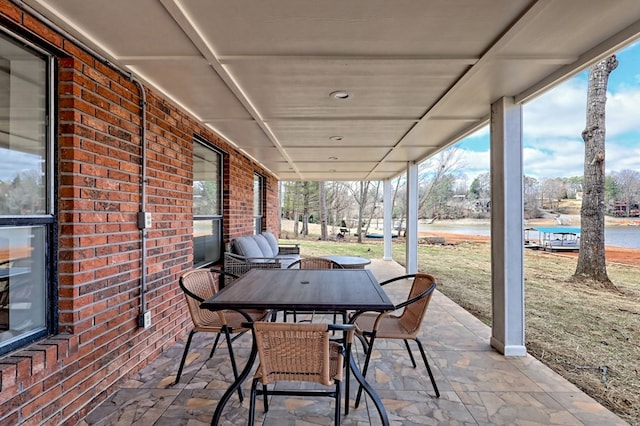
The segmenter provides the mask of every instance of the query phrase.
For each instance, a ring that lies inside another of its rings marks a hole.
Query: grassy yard
[[[640,268],[613,264],[607,266],[610,278],[622,292],[617,294],[583,284],[576,284],[569,280],[575,269],[577,258],[536,251],[525,251],[526,345],[531,354],[633,425],[640,425]],[[440,291],[486,323],[491,322],[490,261],[490,245],[486,243],[462,243],[453,245],[420,245],[418,252],[419,270],[433,274],[438,280]],[[359,244],[351,242],[330,242],[299,240],[302,256],[344,254],[381,259],[383,252],[382,243],[378,241]],[[393,244],[393,256],[397,262],[404,263],[404,244],[399,241]]]

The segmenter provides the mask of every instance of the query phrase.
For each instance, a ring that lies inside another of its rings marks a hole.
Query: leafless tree
[[[344,219],[345,223],[345,226],[350,227],[351,218],[350,215],[350,210],[353,205],[353,201],[346,189],[348,183],[342,182],[332,182],[332,200],[331,204],[332,208],[335,212],[336,217],[336,221],[339,225]]]
[[[362,243],[362,228],[365,209],[368,200],[370,181],[359,181],[358,184],[358,189],[355,195],[356,202],[358,205],[358,212],[357,235],[357,239],[358,243]]]
[[[550,209],[555,209],[559,204],[559,203],[562,198],[566,198],[566,188],[564,184],[560,178],[543,178],[541,186],[541,198],[545,196],[549,202]],[[542,208],[545,207],[543,203]]]
[[[286,186],[287,190],[286,196],[287,200],[287,213],[291,215],[291,219],[293,220],[293,229],[294,235],[298,236],[299,230],[299,219],[301,200],[301,194],[302,182],[294,182]]]
[[[422,216],[427,216],[426,205],[434,205],[433,199],[438,191],[440,184],[449,176],[456,173],[460,167],[460,151],[457,147],[453,146],[442,151],[436,156],[429,160],[422,163],[419,172],[420,180],[419,185],[421,188],[418,203],[419,208],[423,209]],[[432,217],[437,216],[433,210]]]
[[[371,222],[378,207],[379,196],[380,188],[380,181],[376,181],[372,186],[374,187],[371,190],[372,193],[369,198],[372,200],[370,209],[369,210],[369,215],[367,219],[364,231],[365,236],[369,232],[369,228],[371,224]]]
[[[398,226],[399,228],[398,235],[400,235],[400,231],[402,228],[405,216],[406,208],[406,180],[403,175],[398,177],[398,178],[392,181],[393,194],[391,203],[392,209],[392,228],[394,224],[393,221],[397,218],[399,223]]]
[[[328,236],[327,229],[327,213],[326,202],[325,187],[325,183],[326,182],[322,181],[318,183],[319,202],[320,218],[321,240],[327,240]]]
[[[309,234],[309,219],[310,211],[309,213],[310,205],[310,182],[304,181],[302,184],[302,228],[300,232],[301,235],[306,236]]]
[[[538,201],[539,184],[538,180],[532,177],[528,176],[524,176],[523,184],[524,196],[524,209],[525,213],[529,218],[538,217],[539,213],[538,204],[537,199]]]
[[[589,82],[587,99],[586,127],[581,134],[585,144],[584,179],[584,192],[581,209],[581,236],[580,249],[577,266],[574,276],[577,279],[591,279],[600,283],[606,288],[615,289],[607,274],[605,258],[604,229],[604,216],[605,206],[604,202],[605,186],[605,117],[606,93],[609,75],[618,65],[617,58],[613,55],[592,66],[589,70]]]

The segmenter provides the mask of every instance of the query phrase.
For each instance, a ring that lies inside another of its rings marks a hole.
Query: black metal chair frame
[[[213,357],[222,332],[224,333],[231,362],[234,378],[238,378],[238,372],[233,350],[232,343],[238,338],[244,334],[249,329],[243,329],[238,332],[231,327],[223,324],[220,328],[220,332],[216,333],[216,337],[209,356],[209,360]],[[190,331],[185,347],[176,378],[174,384],[178,383],[180,379],[193,337],[197,331],[195,327]],[[181,277],[178,283],[185,294],[201,303],[206,300],[195,294],[186,288],[183,281],[183,277]],[[229,273],[211,267],[208,271],[219,275],[219,286],[223,286],[224,279],[227,274],[235,279],[239,278],[233,274]],[[241,390],[237,389],[241,403],[243,400],[243,396]],[[232,338],[230,335],[236,333],[238,334]]]
[[[287,322],[288,315],[293,315],[293,321],[297,323],[297,314],[311,314],[313,319],[313,315],[318,311],[296,311],[285,310],[283,313],[283,318],[284,322]],[[341,312],[331,311],[322,311],[321,314],[333,314],[333,322],[336,323],[338,313],[342,316],[343,323],[347,324],[347,313],[340,311]],[[287,269],[293,269],[304,263],[305,261],[312,260],[316,259],[316,258],[303,258],[294,262],[287,267]],[[345,269],[342,265],[332,260],[322,258],[318,258],[317,259],[321,259],[332,266],[331,270],[332,269]]]
[[[257,387],[262,378],[258,377],[252,380],[250,399],[250,407],[248,424],[253,426],[255,417],[255,401],[257,396],[263,396],[264,413],[268,412],[269,407],[268,398],[269,395],[282,396],[322,396],[333,397],[335,401],[334,421],[336,426],[340,424],[341,412],[341,380],[334,379],[335,384],[333,390],[292,390],[276,389],[268,390],[264,383],[261,387]],[[355,329],[355,325],[351,324],[327,324],[327,332],[343,331],[345,336],[341,341],[340,352],[344,358],[350,348],[351,343],[350,338],[346,337],[349,332],[353,333]],[[252,328],[254,323],[243,323],[243,327]],[[343,368],[350,369],[349,364],[345,361]],[[350,379],[347,373],[345,380]]]
[[[366,353],[365,363],[362,372],[363,377],[366,377],[373,349],[373,345],[376,338],[376,330],[359,330],[355,335],[362,343]],[[403,302],[395,306],[394,310],[389,312],[394,312],[414,303],[431,295],[436,287],[435,279],[434,282],[424,291],[418,295]],[[417,336],[413,338],[417,344],[428,373],[436,395],[439,399],[440,395],[422,344]],[[379,284],[383,286],[401,280],[415,278],[417,274],[409,274],[390,279]],[[417,367],[415,359],[407,339],[403,339],[412,364],[413,368]],[[361,397],[363,388],[360,385],[356,398],[355,407],[358,407]],[[359,312],[351,318],[351,323],[356,323],[357,317],[365,312]],[[379,315],[388,315],[388,312]]]

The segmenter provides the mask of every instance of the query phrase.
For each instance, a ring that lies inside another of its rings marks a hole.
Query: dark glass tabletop
[[[371,272],[365,269],[347,270],[253,269],[211,298],[202,303],[201,307],[209,310],[232,309],[259,309],[330,310],[362,310],[383,311],[393,309],[393,304]]]

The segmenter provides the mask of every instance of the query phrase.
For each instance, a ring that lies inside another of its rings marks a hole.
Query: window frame
[[[215,243],[219,253],[218,258],[198,263],[196,261],[196,241],[194,236],[193,241],[193,268],[202,268],[209,267],[220,262],[222,260],[224,249],[224,233],[223,212],[224,206],[223,202],[224,172],[224,158],[227,154],[223,151],[209,142],[207,139],[200,135],[194,134],[193,140],[195,153],[195,143],[217,155],[218,161],[218,171],[217,175],[218,181],[218,192],[217,196],[218,208],[218,214],[213,214],[199,215],[193,214],[192,218],[194,229],[197,221],[205,222],[210,220],[213,227],[217,227],[219,231],[218,239]],[[196,181],[194,171],[194,177],[193,181]]]
[[[16,335],[14,339],[7,343],[0,342],[0,355],[14,351],[50,335],[56,334],[58,329],[59,315],[58,309],[57,254],[58,248],[55,243],[58,239],[57,205],[54,201],[58,198],[57,185],[58,177],[55,166],[57,158],[55,132],[58,114],[57,101],[58,74],[57,57],[53,53],[46,50],[18,34],[7,29],[1,29],[0,36],[4,39],[31,54],[43,60],[45,67],[44,80],[45,106],[44,121],[44,137],[45,153],[44,158],[45,180],[44,188],[45,194],[45,212],[39,214],[11,215],[0,215],[0,228],[43,227],[45,232],[43,249],[44,295],[43,306],[45,310],[43,327]]]
[[[266,178],[261,174],[257,172],[254,172],[253,185],[253,198],[254,234],[259,234],[263,232],[264,228],[263,220],[265,216],[264,212],[265,210],[265,198]],[[256,200],[256,184],[257,182],[258,199]],[[257,202],[258,209],[256,209],[256,202]]]

